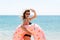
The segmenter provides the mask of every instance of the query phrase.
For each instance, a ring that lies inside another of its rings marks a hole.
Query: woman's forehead
[[[27,12],[25,13],[29,13],[31,12]]]

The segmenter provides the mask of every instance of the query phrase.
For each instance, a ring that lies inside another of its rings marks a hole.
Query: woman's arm
[[[34,14],[34,16],[30,18],[30,20],[34,19],[35,17],[36,19],[36,15],[37,17],[35,10],[31,9],[30,9]]]

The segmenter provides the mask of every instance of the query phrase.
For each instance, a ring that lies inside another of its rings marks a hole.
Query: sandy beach
[[[13,36],[13,32],[11,31],[0,31],[0,40],[12,40]],[[46,38],[48,40],[60,40],[60,32],[45,32]],[[33,36],[31,39],[33,40]]]

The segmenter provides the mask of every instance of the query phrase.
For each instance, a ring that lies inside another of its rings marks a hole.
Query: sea
[[[60,16],[56,15],[38,15],[36,18],[31,21],[32,25],[34,23],[39,25],[41,27],[45,34],[46,38],[46,40],[60,40]],[[12,40],[13,38],[14,31],[15,31],[18,26],[19,25],[23,23],[22,17],[18,15],[0,15],[0,40]],[[30,40],[35,40],[33,38]]]

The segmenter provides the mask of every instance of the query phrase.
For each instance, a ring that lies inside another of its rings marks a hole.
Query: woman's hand
[[[34,9],[30,9],[34,14],[34,16],[29,19],[31,20],[33,19],[36,18],[37,14],[36,16],[36,13]]]
[[[33,9],[29,9],[33,12],[35,12],[35,10]]]

